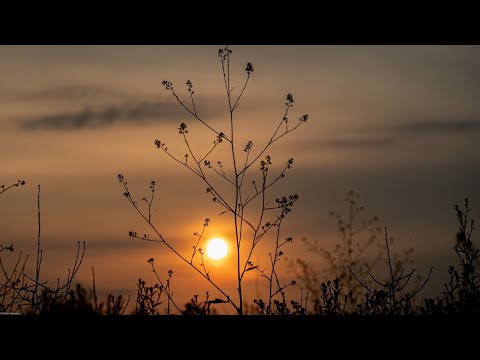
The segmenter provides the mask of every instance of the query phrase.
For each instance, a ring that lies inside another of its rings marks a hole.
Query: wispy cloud
[[[124,91],[96,85],[67,85],[63,86],[57,86],[36,90],[25,91],[20,93],[16,93],[8,95],[9,100],[20,101],[50,101],[54,102],[63,101],[93,101],[109,99],[123,99],[126,97],[131,97],[132,95]]]
[[[87,107],[78,111],[52,114],[24,119],[21,123],[21,127],[26,130],[37,130],[41,129],[50,130],[75,130],[106,127],[118,123],[127,123],[144,124],[154,122],[177,122],[185,119],[185,113],[177,103],[172,101],[142,101],[138,102],[133,102],[117,105],[109,105],[97,108]],[[214,115],[209,112],[209,116]]]
[[[407,139],[416,135],[428,136],[449,135],[455,134],[460,135],[465,135],[480,132],[480,121],[470,120],[442,120],[433,121],[413,121],[387,127],[373,127],[357,129],[352,132],[357,135],[346,137],[341,137],[330,139],[314,141],[306,146],[318,148],[324,148],[340,150],[371,149],[380,149],[387,148],[402,143]]]
[[[434,120],[429,119],[409,121],[404,119],[400,119],[395,121],[391,121],[392,125],[384,126],[373,126],[354,129],[352,133],[366,135],[381,134],[396,137],[406,135],[415,135],[419,134],[424,135],[460,134],[465,134],[480,131],[480,120],[470,119],[456,119],[441,118]]]
[[[456,133],[465,133],[476,132],[480,131],[480,121],[472,120],[439,120],[437,121],[422,121],[408,122],[391,128],[392,131],[399,131],[404,133],[415,134],[423,134],[427,133],[431,134]]]
[[[343,138],[327,140],[323,141],[315,142],[314,146],[316,147],[338,149],[373,149],[390,147],[393,143],[393,137],[368,137],[366,138]]]

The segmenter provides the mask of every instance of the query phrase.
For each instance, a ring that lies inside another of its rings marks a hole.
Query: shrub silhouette
[[[218,301],[218,299],[214,300],[210,300],[210,294],[206,291],[205,297],[205,301],[200,303],[198,299],[199,295],[195,294],[191,299],[190,302],[185,304],[185,309],[181,313],[184,315],[190,315],[188,316],[197,315],[213,315],[217,313],[215,309],[211,309],[211,305],[216,303],[220,303],[223,301]]]
[[[471,216],[472,209],[469,200],[465,199],[463,207],[454,205],[458,226],[454,248],[459,262],[458,269],[453,266],[448,267],[448,282],[444,284],[444,292],[438,297],[424,299],[422,308],[416,309],[413,305],[413,300],[427,284],[433,269],[423,281],[407,290],[407,286],[411,283],[415,270],[406,271],[404,261],[393,258],[390,251],[391,240],[385,227],[384,246],[386,257],[380,255],[373,259],[376,265],[386,260],[388,275],[381,281],[370,272],[358,272],[354,269],[373,269],[374,265],[367,263],[368,259],[360,257],[352,249],[350,258],[339,253],[353,247],[354,241],[352,221],[345,222],[341,216],[332,213],[336,218],[344,248],[337,246],[334,250],[339,254],[336,259],[346,260],[347,268],[353,279],[360,285],[355,296],[352,291],[345,291],[345,284],[349,284],[347,276],[319,283],[317,289],[310,283],[314,292],[313,310],[316,315],[333,316],[349,314],[370,315],[409,315],[413,314],[434,315],[471,315],[480,313],[480,283],[478,273],[480,254],[472,239],[475,223]],[[105,301],[98,302],[95,283],[95,273],[92,267],[93,289],[88,289],[81,284],[73,285],[74,278],[82,263],[85,252],[85,244],[78,243],[76,260],[63,286],[59,281],[53,286],[40,280],[42,252],[40,238],[40,186],[38,192],[38,216],[39,228],[37,242],[37,266],[34,276],[27,275],[25,268],[28,258],[21,253],[10,272],[2,260],[2,255],[15,251],[12,245],[0,245],[0,266],[4,279],[0,286],[0,312],[19,312],[25,314],[60,315],[122,315],[126,313],[130,297],[108,295]],[[152,257],[148,261],[158,281],[150,287],[140,278],[137,284],[136,308],[131,314],[140,315],[180,314],[185,315],[212,315],[218,313],[212,305],[229,302],[219,298],[212,299],[207,291],[202,302],[196,294],[180,309],[174,300],[171,285],[173,271],[169,270],[165,281],[161,279],[155,267],[155,261]],[[267,300],[254,299],[253,304],[242,303],[243,313],[266,315],[307,315],[310,290],[301,291],[300,301],[287,300],[284,290],[296,282],[282,284],[275,272],[275,265],[283,254],[280,248],[292,241],[291,237],[281,242],[277,228],[275,239],[274,255],[270,254],[271,266],[267,269],[262,269],[252,263],[247,263],[247,271],[255,271],[262,277],[267,279],[269,293]],[[200,268],[205,278],[211,282],[211,278],[203,262],[203,252],[199,246],[210,221],[205,219],[202,232],[195,234],[196,240],[190,262],[194,262],[195,256],[200,256]],[[354,209],[359,195],[350,191],[346,199]],[[10,186],[1,186],[2,193],[25,183],[21,180]],[[371,222],[363,222],[363,230],[378,222],[378,218],[374,217]],[[278,199],[277,203],[295,201],[295,197],[287,199]],[[355,267],[355,259],[364,261],[363,267]],[[369,247],[377,237],[370,237],[366,243]],[[150,210],[154,195],[147,202]],[[339,264],[330,274],[343,268]],[[350,219],[355,218],[355,210],[350,213]],[[136,233],[131,232],[130,237],[139,238]],[[353,310],[348,309],[347,304],[355,305]],[[410,250],[403,259],[409,260]],[[155,185],[152,181],[151,188],[153,195]],[[146,235],[143,240],[152,241]]]
[[[2,253],[10,252],[14,252],[14,248],[13,245],[0,244],[0,267],[2,271],[4,279],[4,282],[0,283],[0,312],[16,312],[18,309],[18,304],[19,302],[18,297],[13,288],[12,284],[18,285],[23,281],[25,274],[25,268],[28,257],[24,257],[22,252],[20,252],[14,266],[10,271],[5,268],[2,259]],[[4,194],[7,191],[14,188],[25,185],[25,180],[18,180],[17,182],[10,185],[0,185],[0,195]]]
[[[449,281],[444,284],[444,291],[441,296],[436,299],[428,298],[424,300],[424,305],[420,311],[424,314],[434,315],[443,314],[459,314],[468,315],[480,313],[480,284],[478,274],[478,260],[480,257],[480,251],[474,244],[471,237],[475,226],[474,221],[470,216],[471,210],[469,198],[465,198],[463,209],[455,204],[455,211],[458,222],[458,228],[454,250],[459,261],[460,272],[453,266],[449,266],[448,271],[449,277]]]
[[[412,305],[412,301],[419,292],[423,289],[430,278],[433,268],[431,268],[429,274],[421,285],[407,292],[405,290],[411,279],[416,269],[414,269],[407,273],[403,267],[398,274],[394,273],[390,252],[387,231],[385,227],[385,239],[387,255],[389,274],[384,282],[377,280],[371,273],[367,273],[378,289],[371,287],[366,281],[359,278],[349,266],[348,268],[353,277],[357,280],[360,285],[367,291],[364,302],[357,305],[357,309],[360,314],[371,315],[398,315],[403,314],[407,315],[415,313]]]
[[[71,293],[71,288],[76,275],[82,263],[85,252],[85,241],[82,248],[80,241],[78,242],[77,251],[74,264],[72,268],[68,270],[68,274],[65,281],[62,285],[59,278],[54,286],[45,281],[41,281],[40,275],[41,271],[43,252],[41,245],[41,227],[40,194],[40,185],[38,185],[37,205],[38,209],[37,216],[38,227],[37,240],[37,251],[35,273],[31,277],[25,270],[28,257],[20,253],[12,270],[9,271],[2,260],[2,252],[7,251],[14,252],[13,246],[6,246],[0,245],[0,269],[6,282],[0,284],[0,311],[5,312],[18,312],[28,314],[40,314],[48,312],[61,306],[72,307],[75,302],[79,302],[79,305],[83,312],[82,302],[84,298],[82,292],[78,289],[79,293]],[[0,186],[0,195],[11,188],[20,186],[26,184],[22,179],[17,182],[7,187],[4,185]],[[73,295],[75,300],[71,300]]]
[[[267,280],[269,296],[266,301],[266,313],[273,313],[272,304],[280,303],[276,307],[286,308],[287,302],[284,289],[294,283],[284,284],[279,278],[275,269],[284,251],[279,249],[293,240],[289,236],[285,241],[281,235],[282,223],[298,199],[297,194],[285,195],[270,201],[268,192],[277,183],[284,178],[292,167],[294,162],[292,158],[287,159],[276,175],[271,175],[274,170],[272,159],[267,152],[272,145],[307,122],[309,115],[303,115],[292,121],[289,116],[294,104],[294,99],[291,93],[286,96],[284,113],[270,139],[255,152],[253,141],[248,141],[240,150],[234,126],[236,112],[241,104],[241,100],[254,71],[252,63],[247,63],[245,68],[246,78],[236,95],[230,68],[232,50],[227,46],[218,50],[218,56],[222,71],[229,114],[226,129],[216,129],[202,118],[195,104],[194,87],[192,81],[188,80],[186,84],[190,106],[182,99],[173,83],[167,80],[162,83],[165,88],[191,117],[202,124],[212,133],[213,139],[208,140],[212,145],[205,155],[200,155],[191,144],[188,124],[184,122],[179,125],[178,132],[185,144],[186,154],[178,156],[169,151],[167,144],[161,140],[155,140],[155,146],[170,158],[200,179],[206,185],[206,192],[221,209],[221,214],[232,214],[232,226],[235,230],[235,244],[236,280],[238,293],[236,297],[227,294],[206,269],[201,248],[201,240],[210,219],[205,220],[202,232],[193,234],[197,237],[191,256],[180,254],[173,245],[157,228],[152,221],[152,208],[155,190],[155,180],[150,183],[150,196],[142,199],[147,208],[141,210],[139,201],[135,200],[124,176],[119,173],[118,178],[124,189],[124,196],[154,232],[154,238],[147,234],[139,235],[133,230],[128,233],[130,237],[146,241],[155,241],[163,244],[214,287],[221,297],[216,299],[214,303],[229,303],[239,315],[244,313],[242,287],[244,278],[250,272],[255,272]],[[269,254],[270,262],[266,268],[252,262],[252,256],[258,244],[265,241],[271,234],[276,250]],[[218,149],[224,147],[231,157],[230,164],[214,161],[213,156]],[[231,188],[224,193],[216,188],[212,182],[213,177],[219,179]],[[246,177],[258,165],[259,175],[247,188]],[[260,203],[258,211],[260,215],[256,217],[246,214],[254,205],[254,200]],[[242,259],[241,254],[243,248],[247,248],[248,255]],[[196,306],[196,297],[192,307]]]
[[[68,293],[66,296],[61,298],[52,296],[52,292],[44,291],[40,294],[38,310],[35,313],[32,308],[27,308],[26,314],[55,315],[73,315],[77,316],[110,315],[123,315],[127,309],[129,300],[120,295],[116,296],[109,294],[106,300],[98,303],[95,293],[92,289],[88,289],[81,284],[77,283]]]
[[[336,221],[339,240],[333,249],[327,249],[316,239],[311,240],[304,237],[303,241],[309,251],[318,255],[326,262],[327,266],[323,271],[323,277],[337,280],[324,282],[320,281],[320,275],[313,265],[302,259],[297,259],[295,263],[290,264],[301,282],[309,292],[315,313],[323,313],[324,301],[323,289],[329,282],[333,284],[337,281],[341,285],[344,296],[340,300],[344,303],[342,307],[348,312],[356,311],[357,305],[364,297],[364,289],[348,269],[350,267],[355,274],[363,279],[370,286],[374,286],[374,280],[368,276],[383,261],[387,261],[386,255],[386,246],[381,237],[381,230],[379,217],[375,215],[371,216],[367,215],[365,206],[360,203],[360,195],[355,190],[349,190],[346,195],[345,200],[347,209],[344,215],[333,211],[329,213]],[[413,249],[409,249],[399,255],[392,254],[392,263],[394,276],[398,275],[404,266],[411,263]],[[388,240],[393,243],[393,237]]]

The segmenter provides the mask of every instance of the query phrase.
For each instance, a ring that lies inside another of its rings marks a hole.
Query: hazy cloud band
[[[475,132],[480,131],[480,122],[472,120],[441,120],[439,121],[420,121],[412,122],[400,125],[391,129],[394,131],[399,131],[411,134],[426,133],[465,133],[474,131]]]
[[[106,127],[118,123],[132,123],[139,124],[150,123],[154,121],[159,121],[176,122],[185,120],[186,115],[176,102],[156,101],[144,101],[135,103],[129,103],[121,105],[110,105],[96,109],[88,107],[78,111],[65,113],[60,113],[25,119],[22,122],[21,127],[26,130],[37,130],[41,129],[50,130],[77,130],[81,129]]]

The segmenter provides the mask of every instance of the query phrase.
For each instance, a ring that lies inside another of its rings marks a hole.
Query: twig
[[[42,254],[40,239],[41,230],[40,211],[40,185],[38,185],[37,205],[38,209],[37,215],[38,223],[37,247],[37,259],[36,266],[35,287],[35,291],[33,294],[32,300],[32,304],[34,307],[35,311],[37,311],[38,289],[38,285],[40,272],[41,262],[41,252]]]
[[[93,266],[91,267],[92,271],[92,277],[93,293],[94,297],[95,313],[98,314],[98,305],[96,291],[95,275],[94,268]]]

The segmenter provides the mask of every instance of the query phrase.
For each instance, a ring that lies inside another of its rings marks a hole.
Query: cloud
[[[373,148],[373,149],[390,147],[393,143],[393,137],[372,137],[370,138],[351,138],[333,139],[324,141],[316,142],[315,147],[338,149],[366,149]]]
[[[466,135],[480,132],[480,121],[470,120],[439,120],[435,121],[413,121],[387,127],[377,127],[363,128],[354,130],[357,136],[349,137],[342,137],[324,140],[313,141],[307,145],[308,147],[325,148],[336,150],[377,149],[382,149],[394,146],[403,142],[407,139],[416,135],[429,136],[458,134],[459,135]]]
[[[341,148],[355,148],[366,147],[373,148],[377,147],[380,148],[404,143],[417,136],[424,138],[439,136],[448,136],[453,141],[457,141],[454,135],[461,136],[467,136],[471,134],[476,134],[480,132],[480,121],[474,120],[461,120],[439,119],[438,120],[406,121],[402,121],[398,120],[397,123],[389,126],[376,126],[353,129],[353,133],[357,136],[365,137],[365,139],[355,140],[357,139],[344,139],[328,141],[324,143],[324,147]]]
[[[78,111],[54,114],[24,119],[21,123],[21,127],[25,130],[37,130],[41,129],[50,130],[74,130],[100,128],[110,126],[116,123],[128,123],[143,124],[150,123],[154,121],[161,121],[176,122],[185,120],[187,113],[181,109],[179,104],[173,101],[142,101],[138,102],[130,102],[118,105],[109,105],[97,108],[87,107]],[[218,106],[214,106],[213,109],[218,109]],[[210,113],[209,116],[214,115]]]
[[[422,134],[429,133],[427,134],[461,133],[465,133],[476,132],[480,131],[480,121],[468,120],[441,120],[437,121],[419,121],[406,123],[392,128],[391,130],[395,131],[399,131],[404,133],[415,134]]]
[[[89,85],[71,85],[67,86],[61,86],[53,87],[16,94],[11,96],[14,100],[25,101],[70,101],[91,100],[95,100],[109,98],[123,98],[129,95],[125,92],[104,87]]]
[[[367,127],[354,129],[355,134],[386,134],[391,136],[414,135],[418,134],[425,135],[458,134],[466,134],[480,131],[480,120],[464,119],[457,120],[447,119],[438,119],[436,120],[422,120],[414,121],[396,120],[397,125],[383,126]]]

